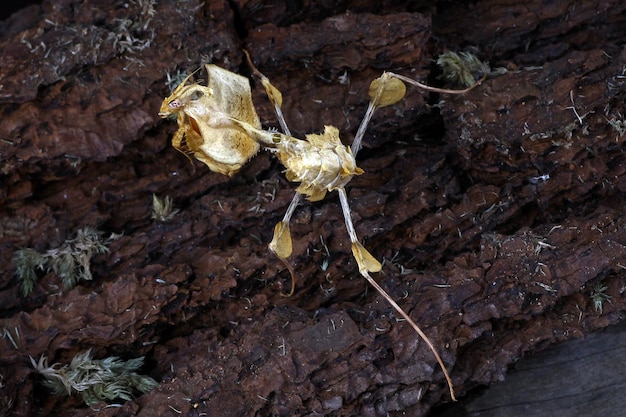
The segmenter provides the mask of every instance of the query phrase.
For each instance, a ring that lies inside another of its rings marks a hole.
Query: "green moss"
[[[442,78],[449,82],[466,87],[470,87],[483,76],[491,72],[489,65],[483,62],[470,52],[445,52],[439,56],[436,62],[441,68],[443,72]]]
[[[132,400],[134,391],[145,393],[159,385],[155,380],[147,376],[140,375],[136,372],[143,364],[143,357],[123,361],[117,357],[111,357],[100,360],[92,359],[91,349],[81,354],[77,354],[68,365],[61,366],[56,364],[48,366],[46,357],[42,356],[38,362],[31,358],[32,365],[45,379],[44,384],[54,395],[71,395],[75,393],[81,393],[85,402],[88,406],[93,407],[100,402],[110,402],[117,399]]]
[[[20,249],[14,253],[13,262],[16,268],[16,276],[21,280],[23,294],[28,295],[33,289],[37,281],[37,270],[46,271],[54,271],[61,279],[65,288],[73,288],[81,280],[91,280],[90,261],[94,255],[108,252],[108,244],[118,236],[112,235],[106,239],[102,237],[102,233],[90,227],[86,227],[79,230],[75,238],[66,240],[60,247],[41,253],[29,248]]]
[[[601,282],[596,282],[592,288],[590,297],[593,303],[595,310],[601,314],[602,314],[603,310],[603,306],[605,302],[610,302],[611,296],[605,293],[608,288],[605,284]]]

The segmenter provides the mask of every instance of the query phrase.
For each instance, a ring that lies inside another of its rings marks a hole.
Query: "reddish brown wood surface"
[[[365,172],[347,187],[359,236],[385,267],[376,277],[431,337],[451,371],[458,394],[503,378],[509,365],[527,352],[585,335],[624,318],[624,269],[626,264],[624,135],[613,126],[626,116],[624,105],[626,82],[626,5],[619,1],[444,2],[346,1],[330,6],[317,2],[286,3],[253,1],[172,2],[69,0],[27,8],[0,26],[0,262],[5,265],[0,276],[0,341],[1,407],[6,415],[92,415],[78,398],[53,397],[43,389],[28,356],[64,363],[90,347],[96,356],[148,357],[143,371],[161,382],[158,388],[118,408],[103,409],[100,415],[333,416],[426,415],[433,406],[449,400],[443,377],[426,345],[359,276],[351,254],[337,197],[299,207],[292,226],[297,287],[293,298],[280,297],[291,282],[283,265],[268,253],[267,244],[296,187],[287,182],[272,155],[261,153],[234,178],[223,177],[189,161],[168,145],[176,124],[156,116],[162,99],[169,93],[168,78],[210,62],[247,75],[243,49],[283,93],[286,118],[296,135],[322,131],[324,123],[337,126],[348,144],[366,108],[368,83],[386,69],[441,86],[433,60],[445,50],[471,50],[493,67],[507,69],[464,96],[434,95],[411,89],[404,101],[375,115],[358,162]],[[20,248],[52,249],[86,225],[124,235],[91,263],[94,280],[63,291],[54,273],[42,274],[33,293],[24,298],[10,258]],[[168,223],[151,221],[152,194],[171,196],[180,212]],[[252,94],[265,127],[277,126],[271,109],[258,84]],[[590,296],[594,283],[603,282],[612,301],[596,312]]]

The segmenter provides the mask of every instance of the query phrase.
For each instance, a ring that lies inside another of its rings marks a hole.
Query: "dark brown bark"
[[[336,196],[300,207],[292,227],[297,288],[293,298],[282,297],[290,276],[266,247],[296,188],[286,181],[272,155],[262,153],[233,178],[219,176],[198,163],[192,165],[168,144],[176,123],[157,118],[159,104],[168,93],[167,78],[211,62],[246,75],[243,49],[283,93],[286,118],[296,135],[320,131],[326,123],[337,126],[348,144],[365,110],[369,83],[385,69],[438,84],[433,60],[443,51],[472,49],[482,59],[507,70],[464,96],[431,95],[410,88],[405,101],[376,115],[368,131],[358,164],[366,171],[348,186],[357,231],[368,249],[386,264],[377,278],[431,337],[450,369],[458,394],[503,378],[508,366],[527,352],[583,335],[621,320],[625,309],[623,286],[626,261],[624,137],[608,121],[623,120],[626,83],[625,6],[622,1],[532,2],[423,3],[352,1],[330,7],[304,1],[296,7],[255,1],[159,2],[152,13],[146,2],[62,1],[31,8],[3,23],[0,41],[0,139],[0,215],[1,307],[0,372],[4,377],[3,406],[8,415],[88,415],[93,412],[72,399],[51,397],[40,390],[29,359],[46,355],[50,362],[68,362],[75,354],[91,348],[97,356],[148,357],[144,370],[161,382],[157,389],[102,415],[286,415],[379,416],[401,412],[418,417],[449,398],[443,376],[429,350],[357,274]],[[53,248],[86,224],[124,235],[91,263],[95,279],[63,292],[53,272],[41,277],[33,293],[24,298],[10,258],[18,247]],[[150,220],[152,194],[170,195],[181,212],[168,223]],[[265,127],[276,126],[275,117],[259,85],[253,95]],[[612,301],[596,312],[590,297],[592,285],[602,281]]]

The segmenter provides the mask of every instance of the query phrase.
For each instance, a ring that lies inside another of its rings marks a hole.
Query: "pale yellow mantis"
[[[248,79],[211,64],[205,66],[209,78],[206,86],[188,83],[190,75],[163,101],[159,114],[162,118],[176,113],[179,127],[172,140],[173,146],[187,155],[192,155],[214,171],[227,175],[233,175],[262,148],[273,152],[285,167],[287,180],[300,183],[283,219],[274,227],[274,236],[268,247],[282,260],[286,260],[292,253],[292,240],[289,226],[292,215],[304,196],[311,201],[323,200],[327,192],[334,191],[338,192],[353,255],[358,265],[359,272],[390,304],[410,325],[427,344],[439,363],[448,384],[452,399],[455,399],[451,378],[441,358],[430,340],[410,317],[369,274],[383,269],[381,263],[359,242],[353,223],[345,187],[354,176],[362,174],[363,170],[357,167],[356,160],[367,127],[376,109],[395,104],[405,96],[406,90],[405,82],[426,90],[444,93],[462,94],[474,88],[479,82],[464,90],[453,90],[434,88],[397,74],[386,72],[371,83],[369,90],[369,105],[351,146],[346,146],[340,141],[338,128],[326,125],[322,134],[308,134],[304,140],[292,137],[282,112],[282,94],[254,66],[246,53],[250,65],[254,73],[259,77],[274,108],[283,133],[263,129],[253,104]],[[290,295],[295,290],[293,278]]]

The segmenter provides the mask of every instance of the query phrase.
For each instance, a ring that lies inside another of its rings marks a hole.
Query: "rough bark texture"
[[[358,164],[366,171],[348,186],[357,232],[373,255],[386,261],[377,279],[428,333],[451,371],[458,394],[503,378],[509,365],[528,352],[583,335],[621,320],[626,306],[624,279],[626,256],[624,125],[626,89],[626,4],[621,1],[483,1],[474,3],[385,1],[303,2],[220,1],[178,2],[62,0],[27,8],[0,25],[0,156],[0,261],[5,266],[0,277],[0,371],[3,387],[0,408],[8,415],[92,415],[79,398],[54,397],[41,388],[28,356],[64,363],[90,347],[97,356],[147,357],[143,371],[160,381],[158,388],[118,408],[103,409],[99,415],[326,416],[426,415],[434,405],[449,400],[443,376],[428,348],[357,273],[336,196],[299,208],[292,228],[297,289],[290,299],[280,295],[290,285],[288,272],[266,247],[294,192],[271,155],[262,153],[231,179],[192,164],[168,145],[176,123],[157,118],[160,103],[169,92],[167,80],[209,61],[246,75],[243,49],[283,93],[286,118],[295,135],[320,131],[326,123],[337,126],[348,144],[367,106],[367,86],[385,69],[438,84],[434,59],[444,50],[471,50],[493,66],[508,69],[464,96],[440,96],[411,89],[403,102],[374,116]],[[78,229],[88,225],[124,235],[90,263],[94,279],[64,291],[54,273],[42,274],[33,293],[24,298],[11,261],[14,251],[27,246],[41,251],[58,246]],[[169,223],[151,221],[152,194],[171,196],[180,211]],[[265,126],[277,126],[271,109],[258,84],[253,96]],[[596,282],[602,282],[611,301],[597,311],[590,296]]]
[[[624,404],[626,397],[623,388],[623,376],[626,371],[625,353],[623,347],[626,343],[626,321],[602,331],[592,334],[583,339],[557,345],[519,361],[513,370],[508,373],[504,382],[496,384],[485,390],[483,395],[468,402],[465,413],[443,414],[439,416],[476,417],[522,417],[546,415],[557,415],[564,417],[621,415],[621,411],[618,404]],[[444,413],[452,412],[452,407]]]

